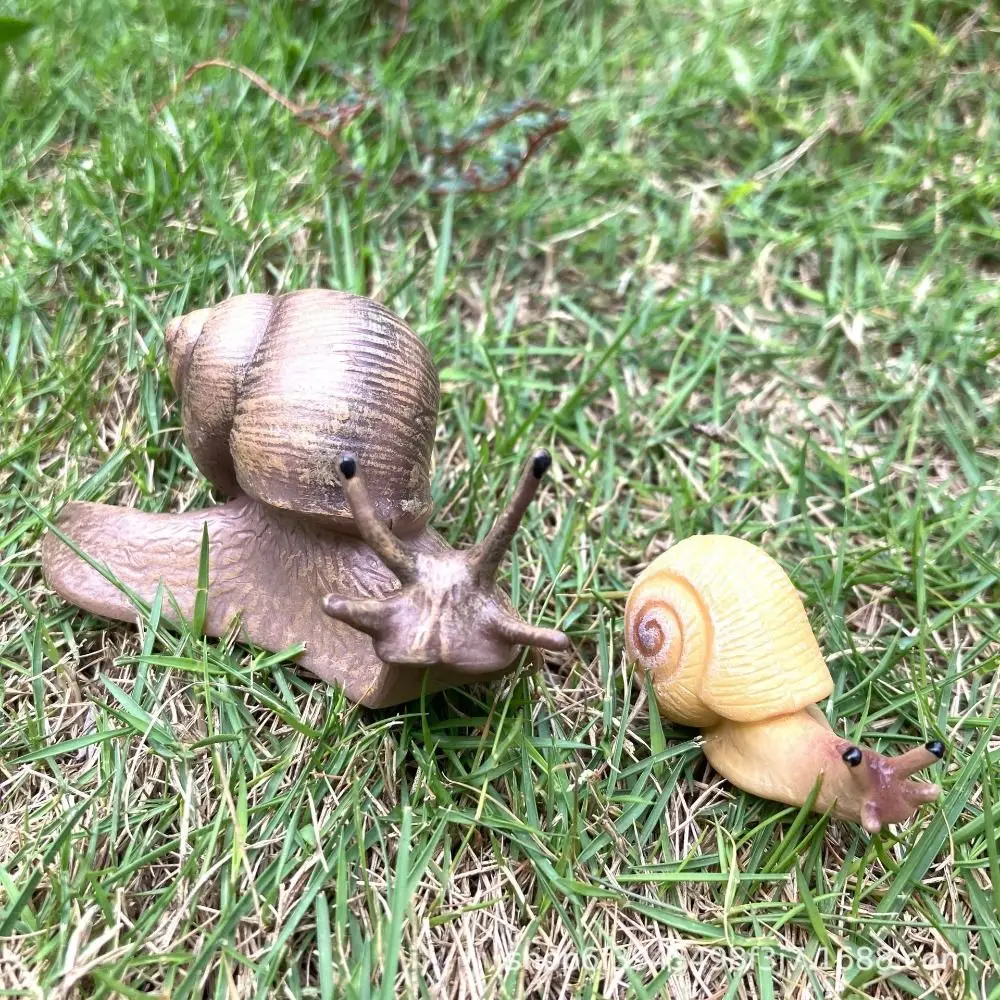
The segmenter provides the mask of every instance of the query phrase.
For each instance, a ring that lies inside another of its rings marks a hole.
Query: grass
[[[263,5],[16,0],[11,11],[38,26],[7,48],[0,71],[0,513],[0,995],[70,997],[635,996],[1000,996],[997,728],[1000,304],[1000,19],[989,3],[852,1],[411,4],[407,33],[389,49],[399,8],[286,0]],[[236,292],[312,285],[368,292],[402,314],[427,342],[441,370],[443,399],[434,480],[437,527],[456,545],[478,537],[531,446],[548,445],[557,464],[504,572],[519,609],[569,632],[574,650],[492,686],[451,691],[388,712],[361,711],[277,657],[167,629],[156,605],[138,630],[82,615],[46,591],[36,555],[44,523],[71,496],[168,511],[211,500],[184,447],[161,345],[168,318]],[[622,599],[639,569],[676,538],[700,531],[732,532],[767,546],[798,584],[837,683],[827,714],[844,733],[890,753],[931,737],[948,741],[941,801],[910,824],[877,837],[739,793],[707,768],[694,734],[659,720],[622,660]],[[508,190],[438,198],[389,180],[420,141],[526,95],[567,110],[571,123]],[[206,70],[151,121],[148,113],[195,61],[219,56],[247,66],[303,104],[341,100],[347,74],[370,74],[386,113],[351,125],[344,138],[369,179],[363,187],[338,180],[339,154],[237,74]]]

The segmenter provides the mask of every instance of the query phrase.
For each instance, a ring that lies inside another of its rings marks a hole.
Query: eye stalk
[[[861,764],[863,757],[862,751],[857,747],[852,746],[843,752],[842,758],[851,768],[856,767]]]
[[[410,540],[398,538],[376,516],[355,455],[345,453],[339,463],[343,489],[362,538],[399,580],[402,588],[384,598],[353,599],[328,594],[322,605],[327,614],[371,636],[376,654],[387,664],[421,666],[444,664],[459,673],[481,674],[502,669],[512,662],[519,646],[532,646],[560,652],[569,648],[569,639],[559,630],[538,628],[518,618],[496,585],[497,570],[552,460],[548,451],[538,450],[526,464],[512,498],[482,542],[463,552],[452,550],[429,553]]]
[[[546,450],[540,450],[534,457],[532,461],[532,473],[536,480],[540,480],[545,474],[551,466],[551,456]]]

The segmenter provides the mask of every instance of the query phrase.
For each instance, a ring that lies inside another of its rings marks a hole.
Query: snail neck
[[[877,832],[883,824],[904,822],[922,803],[933,801],[941,793],[937,785],[909,780],[912,773],[939,760],[944,748],[935,742],[890,759],[872,750],[859,748],[833,731],[825,717],[814,704],[796,712],[756,722],[723,721],[703,730],[706,756],[716,770],[744,791],[790,805],[802,805],[809,797],[818,779],[822,779],[813,809],[821,813],[830,810],[835,817],[861,823],[869,832]]]
[[[293,529],[297,526],[314,533],[319,537],[334,536],[362,539],[362,534],[352,511],[347,507],[341,512],[322,512],[294,509],[241,493],[230,502],[253,506],[259,511],[259,515],[275,523]],[[387,526],[396,536],[409,540],[418,547],[425,546],[429,549],[438,550],[445,548],[446,544],[438,533],[428,526],[432,510],[428,507],[421,511],[419,516],[411,516],[404,513],[385,522]]]
[[[724,719],[703,730],[706,756],[714,768],[738,787],[753,794],[791,805],[800,805],[807,799],[819,775],[824,776],[816,807],[826,809],[836,798],[844,807],[846,768],[841,760],[839,749],[850,745],[832,732],[824,717],[812,706],[800,711],[758,722],[740,722]]]

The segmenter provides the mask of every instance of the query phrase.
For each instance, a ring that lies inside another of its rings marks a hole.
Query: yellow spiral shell
[[[672,720],[691,726],[709,727],[723,718],[738,721],[758,721],[793,712],[829,696],[834,685],[797,591],[778,563],[757,546],[728,535],[691,536],[669,549],[642,572],[631,589],[625,609],[625,636],[627,656],[643,675],[649,673],[660,710]]]

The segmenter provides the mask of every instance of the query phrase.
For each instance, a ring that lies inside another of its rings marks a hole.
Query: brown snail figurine
[[[123,591],[60,539],[60,533],[146,602],[151,602],[160,582],[185,619],[194,614],[203,530],[208,529],[209,567],[205,632],[223,636],[238,615],[243,636],[264,649],[279,651],[304,642],[299,663],[317,677],[342,686],[349,698],[375,708],[419,697],[428,669],[427,690],[495,678],[511,670],[522,645],[565,651],[569,639],[560,631],[532,626],[519,618],[495,580],[500,563],[551,459],[541,450],[528,462],[512,499],[484,540],[465,551],[452,550],[427,524],[431,511],[429,476],[439,402],[439,380],[426,346],[398,317],[368,298],[329,290],[309,289],[276,296],[246,293],[170,321],[165,336],[171,379],[180,399],[184,438],[200,471],[232,500],[208,509],[163,515],[90,502],[70,502],[41,544],[46,581],[63,598],[97,615],[134,622],[137,611]]]
[[[904,822],[923,804],[937,800],[941,790],[935,784],[910,780],[912,774],[942,759],[945,745],[935,740],[892,759],[838,737],[815,703],[833,693],[833,682],[796,589],[779,564],[760,547],[728,535],[702,535],[685,538],[654,560],[637,578],[629,594],[625,612],[626,653],[641,678],[649,675],[660,713],[673,721],[703,730],[705,755],[716,771],[747,792],[791,805],[802,805],[822,777],[813,809],[859,823],[872,834],[886,824]]]

